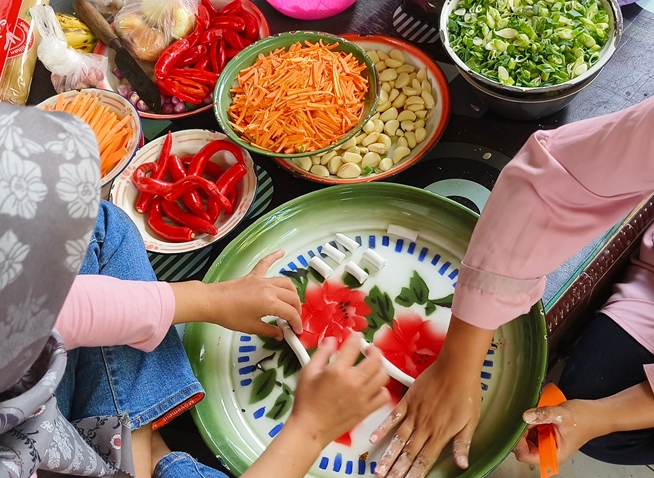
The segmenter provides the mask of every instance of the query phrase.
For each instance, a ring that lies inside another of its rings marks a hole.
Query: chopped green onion
[[[448,21],[451,47],[470,69],[499,83],[524,87],[552,86],[585,74],[599,59],[601,51],[609,37],[609,15],[599,0],[460,0]]]

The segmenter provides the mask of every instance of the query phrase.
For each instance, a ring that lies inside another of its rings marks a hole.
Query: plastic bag
[[[302,20],[317,20],[330,17],[340,13],[355,3],[355,0],[268,0],[268,3],[280,12],[290,17]]]
[[[123,0],[88,0],[103,16],[109,23],[113,22],[114,17],[118,11],[122,8],[124,4]]]
[[[124,46],[129,49],[134,56],[142,60],[153,62],[158,59],[162,51],[171,43],[184,37],[193,31],[195,27],[195,16],[197,12],[197,4],[195,0],[126,0],[123,8],[115,15],[114,28]]]
[[[19,0],[13,1],[0,2],[0,101],[9,102],[22,105],[26,103],[29,93],[32,78],[37,57],[37,50],[35,46],[39,41],[39,36],[31,25],[31,18],[28,10],[35,5],[47,4],[49,0]]]
[[[38,50],[38,57],[47,69],[52,73],[51,78],[55,90],[59,93],[72,90],[97,86],[99,82],[103,80],[107,65],[107,58],[101,55],[78,52],[68,45],[60,25],[51,6],[40,6],[29,9],[34,23],[42,38]]]

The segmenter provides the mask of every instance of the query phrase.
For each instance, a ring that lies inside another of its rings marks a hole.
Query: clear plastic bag
[[[122,8],[124,4],[123,0],[88,0],[103,16],[108,22],[112,22],[117,12]]]
[[[115,17],[114,28],[124,46],[129,49],[134,56],[142,60],[153,62],[157,60],[162,52],[168,45],[192,32],[195,26],[195,16],[197,12],[197,2],[193,0],[125,0],[125,4]]]
[[[37,29],[42,37],[37,51],[38,57],[47,69],[52,73],[51,78],[55,90],[59,93],[72,90],[97,86],[102,80],[107,67],[107,58],[103,56],[89,53],[82,53],[75,50],[67,44],[65,37],[52,7],[40,5],[30,9],[30,14]]]

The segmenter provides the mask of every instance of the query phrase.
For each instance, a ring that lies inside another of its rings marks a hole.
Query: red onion
[[[182,101],[178,98],[174,96],[173,96],[171,100],[172,104],[176,106],[177,105]]]
[[[140,102],[140,98],[136,92],[132,92],[129,97],[128,99],[135,107],[137,104],[139,100]]]
[[[129,98],[132,92],[132,89],[130,85],[124,84],[119,84],[117,90],[120,95],[127,99]]]
[[[140,111],[142,111],[146,112],[150,110],[149,106],[143,101],[144,100],[139,99],[136,104],[136,108]]]
[[[210,93],[203,101],[202,103],[205,105],[208,105],[212,103],[212,97]]]
[[[180,114],[178,113],[182,113],[186,111],[186,107],[185,103],[180,101],[175,105],[174,106],[174,112]]]
[[[167,102],[162,104],[161,111],[162,114],[172,114],[174,109],[174,106],[170,103]]]
[[[124,76],[120,70],[116,67],[114,67],[112,71],[113,74],[119,79],[123,79],[124,77]]]

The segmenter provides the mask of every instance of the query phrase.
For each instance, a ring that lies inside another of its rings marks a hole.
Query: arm
[[[558,449],[558,461],[563,462],[589,441],[595,438],[615,432],[654,428],[654,395],[648,382],[643,382],[607,398],[595,400],[570,400],[556,407],[545,407],[528,410],[523,415],[524,420],[531,426],[514,450],[517,460],[532,464],[539,464],[537,435],[535,435],[536,424],[554,424]]]
[[[301,333],[301,305],[295,288],[288,278],[265,278],[264,274],[275,261],[283,256],[282,250],[263,258],[249,275],[234,280],[211,284],[194,281],[175,283],[132,281],[121,280],[107,276],[85,275],[77,277],[54,326],[62,336],[67,349],[85,346],[129,345],[147,352],[153,350],[161,341],[171,325],[204,321],[252,334],[283,338],[281,330],[260,320],[267,315],[275,315],[286,319],[297,333]],[[252,291],[257,291],[258,301],[251,301]]]
[[[389,380],[382,368],[380,353],[372,347],[362,362],[354,365],[359,356],[358,343],[361,335],[353,333],[343,344],[337,357],[329,363],[329,359],[336,351],[335,339],[327,338],[313,355],[310,363],[302,369],[296,393],[293,411],[282,430],[260,457],[241,477],[246,478],[300,478],[304,477],[325,446],[353,427],[372,412],[388,402],[390,395],[384,386]]]
[[[467,467],[467,445],[478,420],[478,407],[462,407],[459,402],[478,401],[479,391],[473,387],[460,385],[431,399],[434,390],[443,390],[459,376],[479,376],[480,357],[485,354],[493,331],[499,326],[526,312],[543,295],[545,275],[598,235],[613,225],[654,189],[654,98],[640,104],[617,113],[564,126],[554,131],[541,131],[534,133],[517,155],[503,170],[475,229],[466,255],[461,266],[452,309],[453,317],[442,354],[425,373],[431,380],[418,380],[399,404],[408,414],[392,424],[401,426],[398,431],[410,445],[388,449],[389,455],[375,473],[379,476],[404,476],[409,469],[411,477],[423,477],[441,452],[442,445],[454,437],[456,462],[461,467]],[[455,333],[464,323],[469,325],[469,334]],[[417,424],[414,431],[406,433],[405,421]],[[391,427],[379,431],[387,434]]]

